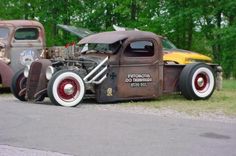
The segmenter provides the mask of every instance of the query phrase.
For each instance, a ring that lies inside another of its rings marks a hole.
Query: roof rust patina
[[[7,40],[8,40],[9,44],[14,36],[14,31],[19,28],[36,28],[40,30],[39,33],[39,37],[42,42],[43,42],[43,46],[45,46],[45,31],[43,26],[40,22],[33,20],[0,20],[0,27],[5,27],[9,29],[10,30],[9,35],[10,35]]]
[[[14,27],[23,26],[37,26],[43,28],[43,25],[37,21],[29,20],[0,20],[0,26],[10,26]]]
[[[98,43],[111,44],[121,40],[135,38],[154,38],[158,37],[157,35],[151,32],[139,31],[132,30],[130,31],[117,31],[103,32],[91,35],[82,39],[79,43],[79,44],[94,43]]]

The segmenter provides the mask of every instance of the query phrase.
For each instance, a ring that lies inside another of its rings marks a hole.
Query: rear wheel
[[[85,91],[85,87],[84,83],[82,79],[76,72],[67,70],[62,70],[53,75],[48,84],[47,92],[50,99],[54,104],[68,107],[72,107],[77,105],[82,101]]]
[[[212,68],[208,65],[203,63],[193,63],[195,64],[190,64],[186,65],[181,73],[180,78],[179,84],[181,93],[188,99],[198,100],[202,99],[206,99],[210,97],[214,91],[215,85],[215,79]]]
[[[21,70],[17,72],[16,72],[12,79],[11,87],[11,91],[16,98],[22,101],[26,101],[25,97],[26,91],[26,87],[27,79],[28,78],[24,77],[23,71],[25,70]]]

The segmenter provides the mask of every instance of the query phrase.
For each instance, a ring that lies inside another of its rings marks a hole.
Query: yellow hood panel
[[[212,62],[212,59],[209,57],[205,55],[204,55],[194,52],[176,49],[171,51],[166,51],[165,49],[163,57],[164,61],[171,61],[181,64],[186,64],[196,62],[208,62],[208,63]]]

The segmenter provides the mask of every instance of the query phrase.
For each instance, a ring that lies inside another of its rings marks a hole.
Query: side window
[[[130,43],[126,48],[124,54],[126,55],[124,56],[133,57],[149,57],[154,55],[154,44],[150,41],[137,41]]]
[[[19,28],[21,29],[17,29],[15,35],[15,39],[18,40],[37,40],[39,36],[39,32],[37,28]]]

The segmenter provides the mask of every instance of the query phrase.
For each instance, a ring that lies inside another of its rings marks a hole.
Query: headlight
[[[24,76],[27,78],[29,74],[30,66],[31,65],[27,65],[24,69]]]
[[[55,71],[55,70],[52,66],[48,66],[46,70],[46,79],[49,80],[50,80],[52,76]]]

